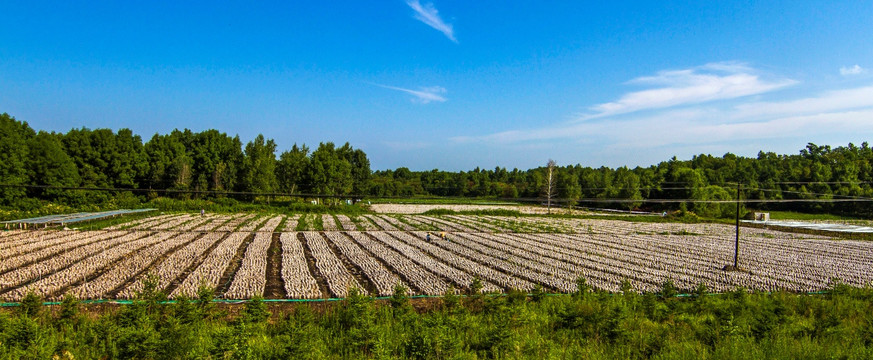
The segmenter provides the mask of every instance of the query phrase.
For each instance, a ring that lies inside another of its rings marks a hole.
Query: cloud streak
[[[861,67],[857,64],[856,64],[852,67],[841,67],[839,71],[842,76],[847,76],[858,75],[863,74],[867,72],[867,70]]]
[[[452,25],[445,23],[439,15],[437,10],[432,3],[421,4],[419,0],[408,0],[406,4],[415,11],[414,18],[439,31],[443,33],[447,38],[456,43],[458,42],[455,37]]]
[[[446,89],[439,86],[423,87],[418,90],[409,89],[379,84],[372,84],[384,88],[398,91],[413,95],[412,102],[422,104],[427,104],[433,102],[444,102],[448,100],[442,95],[448,92]]]
[[[661,147],[677,148],[684,146],[696,148],[718,144],[726,151],[745,145],[760,149],[762,145],[776,140],[830,137],[834,138],[869,137],[873,132],[869,126],[873,113],[873,84],[851,88],[824,91],[772,101],[740,99],[745,96],[759,94],[795,84],[793,80],[763,80],[753,75],[755,70],[735,65],[706,65],[707,70],[719,67],[723,75],[702,74],[704,67],[688,70],[659,72],[656,76],[635,78],[631,83],[654,84],[658,86],[658,96],[645,97],[638,92],[626,94],[610,104],[618,104],[612,107],[594,106],[601,110],[586,121],[572,121],[539,128],[510,130],[481,136],[460,136],[451,139],[457,143],[506,145],[519,146],[535,143],[593,144],[592,148],[641,153]],[[689,89],[701,90],[701,94],[693,95]]]
[[[652,85],[656,88],[627,93],[615,101],[599,104],[589,108],[594,112],[579,116],[578,120],[586,120],[655,109],[661,109],[675,106],[704,103],[709,101],[731,99],[765,93],[796,84],[796,81],[788,79],[765,80],[753,69],[743,64],[733,63],[714,63],[690,69],[662,71],[653,76],[641,77],[631,80],[628,84]]]
[[[873,86],[865,86],[856,88],[831,91],[824,92],[816,96],[778,102],[752,102],[735,106],[731,115],[736,119],[757,118],[771,116],[783,116],[801,114],[824,113],[860,109],[873,106]]]

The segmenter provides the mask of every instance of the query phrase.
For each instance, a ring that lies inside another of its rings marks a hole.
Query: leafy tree
[[[91,130],[84,128],[79,129],[72,129],[64,135],[63,142],[66,153],[72,158],[79,172],[81,180],[81,185],[87,187],[107,187],[106,178],[102,170],[106,165],[102,160],[98,151],[92,144]]]
[[[672,192],[676,199],[693,201],[702,199],[703,194],[702,189],[705,185],[705,179],[699,170],[686,167],[680,167],[670,174],[673,183],[672,185],[677,189]]]
[[[28,141],[36,135],[26,122],[21,122],[6,113],[1,113],[0,118],[0,184],[15,186],[28,184],[29,180],[27,166],[28,156]],[[0,187],[0,203],[8,205],[25,196],[25,189],[18,187]]]
[[[306,175],[306,171],[309,166],[309,160],[308,156],[309,150],[305,144],[299,147],[295,142],[290,151],[282,152],[276,166],[276,174],[279,190],[288,193],[294,193],[307,190]]]
[[[123,128],[118,131],[114,136],[114,141],[113,148],[105,151],[111,152],[108,163],[109,169],[109,173],[112,178],[112,187],[133,188],[137,188],[141,179],[145,177],[148,172],[148,159],[145,153],[141,137],[132,133],[131,129]],[[112,133],[108,130],[107,136]]]
[[[557,197],[565,200],[568,206],[574,206],[582,195],[581,188],[577,177],[572,175],[570,171],[564,170],[565,171],[558,172],[556,178],[555,185],[557,189]]]
[[[736,212],[736,206],[734,202],[729,202],[735,198],[725,189],[716,185],[710,185],[703,188],[700,192],[700,198],[701,202],[694,203],[694,211],[699,215],[718,218],[735,216]],[[717,201],[725,201],[723,202],[715,202]]]
[[[188,135],[178,130],[174,130],[171,134],[161,135],[155,134],[149,142],[145,144],[144,149],[147,159],[151,165],[145,179],[148,188],[165,189],[188,189],[191,183],[193,161],[188,155],[184,139]]]
[[[546,179],[542,171],[528,171],[526,176],[525,183],[528,184],[526,191],[522,192],[522,196],[526,197],[530,197],[539,198],[542,194],[542,189],[546,187]]]
[[[168,161],[166,168],[165,179],[166,188],[178,190],[191,190],[194,178],[193,167],[193,160],[188,149],[192,143],[193,133],[186,129],[184,132],[175,130],[168,136],[162,150]]]
[[[232,137],[213,129],[193,134],[188,152],[192,160],[193,187],[198,190],[228,191],[236,189],[239,173],[243,167],[245,155],[243,154],[241,141],[238,136]]]
[[[76,166],[64,151],[60,136],[54,133],[48,133],[41,131],[28,141],[29,154],[28,171],[34,185],[61,187],[74,187],[79,185],[79,176]],[[56,189],[33,189],[31,196],[56,198],[64,192]]]
[[[679,291],[675,286],[672,280],[666,280],[662,285],[660,292],[658,294],[661,299],[669,300],[674,298],[679,292]]]
[[[100,129],[92,130],[85,128],[71,130],[62,138],[66,152],[74,161],[79,171],[83,186],[92,187],[120,187],[131,188],[137,186],[139,179],[144,178],[148,172],[148,159],[144,151],[141,138],[128,129],[120,129],[117,135],[111,129]]]
[[[263,135],[259,134],[254,140],[246,144],[245,151],[245,157],[243,171],[243,178],[242,182],[244,190],[256,192],[274,192],[277,188],[275,151],[276,153],[276,143],[271,139],[266,141]]]
[[[318,148],[311,155],[308,171],[313,192],[326,195],[342,195],[349,194],[352,190],[353,185],[351,176],[352,168],[351,164],[340,155],[332,142],[320,143]]]
[[[612,192],[611,197],[624,200],[630,200],[632,201],[623,203],[624,207],[629,210],[633,210],[642,204],[642,202],[636,200],[644,200],[640,191],[640,178],[636,174],[625,167],[621,167],[616,169],[612,187],[610,188]]]
[[[365,153],[359,149],[352,149],[347,142],[344,146],[344,148],[350,148],[345,157],[351,166],[352,188],[352,193],[359,195],[366,194],[369,189],[371,172],[370,163]]]

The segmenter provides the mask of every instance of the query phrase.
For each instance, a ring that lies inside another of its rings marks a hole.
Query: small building
[[[770,213],[766,212],[755,212],[753,213],[754,217],[754,221],[769,221],[770,219]]]

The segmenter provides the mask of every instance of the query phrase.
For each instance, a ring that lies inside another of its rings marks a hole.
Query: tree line
[[[4,113],[0,116],[0,204],[11,207],[23,199],[37,199],[70,203],[98,203],[110,196],[106,193],[62,190],[56,187],[145,189],[181,191],[181,196],[207,197],[229,192],[367,196],[378,197],[412,197],[419,196],[500,198],[541,202],[547,190],[562,205],[658,211],[682,207],[702,215],[718,217],[734,214],[736,205],[721,201],[736,200],[738,186],[740,197],[757,209],[839,213],[860,216],[873,215],[868,199],[873,197],[873,151],[868,144],[832,147],[809,144],[797,154],[785,155],[762,151],[755,157],[743,157],[728,153],[720,157],[702,154],[687,160],[670,159],[648,167],[589,167],[578,164],[554,167],[551,191],[547,166],[527,170],[496,168],[454,172],[441,170],[415,171],[405,168],[372,171],[366,153],[347,144],[320,143],[313,152],[305,145],[296,145],[278,154],[275,142],[260,135],[244,145],[239,138],[213,129],[200,132],[175,130],[168,134],[156,134],[146,143],[129,129],[73,129],[66,133],[36,131],[27,124]],[[184,191],[213,192],[192,195]],[[48,186],[24,188],[17,185]]]
[[[687,160],[670,159],[651,166],[630,168],[586,167],[579,164],[560,166],[555,169],[554,184],[550,191],[548,166],[525,170],[501,168],[454,172],[436,170],[411,172],[408,168],[374,171],[369,193],[376,196],[422,196],[491,197],[544,202],[548,192],[554,191],[554,198],[563,204],[621,209],[658,211],[681,208],[712,217],[734,216],[736,209],[737,187],[741,199],[757,209],[842,214],[856,216],[872,216],[873,208],[869,200],[873,195],[873,150],[865,141],[860,147],[853,144],[834,148],[810,143],[796,155],[785,155],[760,151],[756,157],[743,157],[728,153],[720,157],[702,154]]]
[[[36,131],[27,124],[5,114],[0,114],[0,185],[4,185],[0,194],[0,203],[11,207],[24,199],[41,199],[76,204],[82,204],[105,201],[109,193],[67,189],[74,188],[146,189],[179,191],[180,196],[193,196],[186,191],[200,192],[206,197],[229,192],[246,193],[306,193],[326,195],[360,194],[366,192],[371,172],[368,158],[362,150],[353,148],[347,143],[339,147],[332,143],[321,143],[312,153],[306,145],[295,145],[277,156],[276,142],[261,135],[244,145],[239,138],[213,129],[197,132],[189,130],[175,130],[168,134],[156,134],[146,143],[129,129],[73,129],[65,133]]]

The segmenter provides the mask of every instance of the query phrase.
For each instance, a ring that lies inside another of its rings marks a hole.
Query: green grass
[[[465,205],[498,205],[521,206],[522,204],[503,200],[495,198],[478,198],[448,197],[444,198],[430,197],[424,197],[418,198],[413,197],[409,198],[368,198],[363,202],[369,202],[375,204],[442,204]]]
[[[312,217],[312,229],[310,230],[317,231],[322,231],[324,230],[323,221],[323,217],[318,214],[308,214],[310,215],[307,215]]]
[[[441,231],[436,226],[428,224],[422,222],[418,223],[414,223],[408,220],[402,215],[387,215],[396,219],[400,222],[412,227],[420,231]]]
[[[369,219],[361,216],[350,216],[351,221],[355,224],[357,230],[360,231],[366,231],[366,226],[362,224],[366,223],[374,225]]]
[[[295,229],[293,230],[298,231],[305,231],[309,230],[308,227],[308,222],[310,218],[311,214],[304,214],[299,217],[298,223]]]
[[[857,220],[859,218],[842,216],[830,214],[812,214],[795,212],[781,211],[762,211],[765,212],[770,212],[770,220],[799,220],[806,221],[825,220],[829,221],[850,220]]]
[[[290,217],[287,217],[287,216],[283,218],[276,228],[275,232],[284,232],[286,223],[289,221]]]
[[[443,215],[467,215],[490,216],[512,216],[516,217],[524,215],[517,210],[502,209],[480,210],[474,210],[456,211],[448,209],[431,209],[421,214],[434,216]]]

